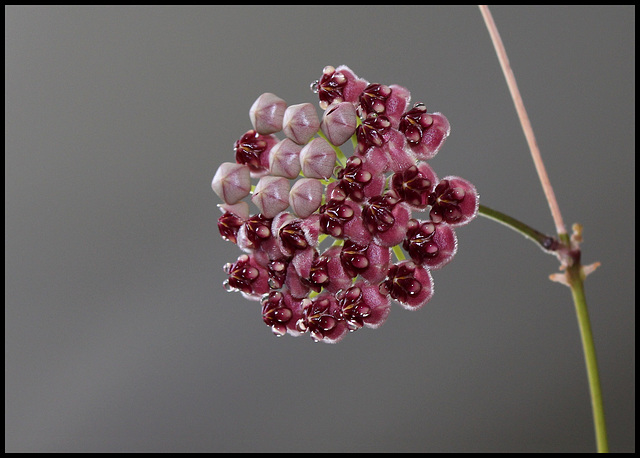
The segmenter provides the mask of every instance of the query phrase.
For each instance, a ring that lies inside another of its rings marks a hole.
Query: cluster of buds
[[[408,310],[418,310],[433,297],[433,272],[453,260],[458,244],[455,229],[476,217],[479,203],[476,188],[466,180],[456,176],[438,177],[427,161],[435,156],[451,131],[447,118],[439,112],[429,113],[422,102],[410,106],[410,92],[399,85],[370,84],[345,66],[327,67],[310,88],[318,95],[321,117],[312,103],[290,105],[272,93],[261,94],[249,111],[252,128],[235,141],[235,162],[222,163],[213,177],[212,188],[223,201],[218,226],[222,238],[236,244],[243,253],[235,261],[225,264],[225,287],[261,304],[262,318],[277,336],[309,334],[314,341],[333,343],[361,327],[377,328],[387,319],[393,301]],[[350,142],[352,154],[343,153]]]

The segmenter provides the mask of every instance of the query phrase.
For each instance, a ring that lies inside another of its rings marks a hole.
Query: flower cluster
[[[223,286],[261,304],[262,318],[277,336],[309,333],[313,340],[332,343],[363,327],[378,328],[387,318],[393,301],[410,310],[419,309],[433,297],[433,272],[450,262],[458,249],[455,228],[469,222],[478,212],[478,195],[473,184],[456,176],[438,177],[427,161],[435,156],[450,132],[449,121],[439,112],[430,113],[421,102],[410,107],[410,92],[400,85],[371,84],[344,66],[324,68],[321,78],[311,85],[323,112],[320,117],[312,103],[290,105],[272,93],[261,94],[248,113],[253,127],[234,142],[235,161],[221,164],[212,180],[212,188],[223,201],[218,226],[222,238],[237,244],[244,254],[223,267],[228,276]],[[350,139],[353,149],[348,158],[343,150]]]

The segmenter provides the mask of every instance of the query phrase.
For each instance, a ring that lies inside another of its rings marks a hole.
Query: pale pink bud
[[[319,180],[312,178],[301,178],[292,186],[289,197],[289,202],[295,214],[301,218],[305,218],[310,215],[319,208],[322,200],[323,190],[323,185]]]
[[[251,122],[255,130],[260,134],[271,134],[282,130],[284,113],[287,107],[286,102],[282,99],[271,93],[264,93],[254,102],[250,110],[250,116]]]
[[[275,145],[274,145],[270,152],[269,160],[270,174],[276,176],[280,176],[292,179],[296,178],[299,174],[301,170],[300,157],[300,152],[302,147],[289,138],[286,138]]]
[[[357,125],[357,114],[353,103],[346,102],[336,104],[325,111],[320,128],[331,143],[336,146],[342,145],[355,133]]]
[[[211,185],[214,192],[226,203],[231,205],[238,202],[249,194],[251,187],[251,183],[250,170],[248,166],[241,164],[226,162],[220,165],[212,181]]]
[[[320,122],[315,107],[310,103],[301,103],[303,104],[292,105],[287,108],[284,113],[283,124],[283,131],[286,136],[302,146],[306,143],[317,133],[320,126]]]
[[[328,179],[333,173],[336,161],[336,154],[332,146],[325,140],[321,138],[314,138],[301,149],[300,156],[301,167],[303,174],[307,177]]]
[[[260,209],[261,214],[268,218],[272,218],[289,207],[289,194],[290,190],[289,181],[283,177],[263,176],[259,181],[254,191],[252,198],[253,203]]]

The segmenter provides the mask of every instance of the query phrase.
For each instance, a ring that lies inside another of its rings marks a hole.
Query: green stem
[[[534,242],[545,251],[553,252],[559,249],[560,245],[556,239],[536,230],[516,219],[498,211],[481,204],[478,211],[479,214],[502,224],[520,233]]]
[[[397,245],[393,247],[393,251],[398,261],[402,261],[406,259],[406,258],[401,248],[400,249],[400,245]]]
[[[569,250],[572,245],[568,234],[559,234],[560,240],[550,237],[507,215],[480,204],[479,214],[502,224],[520,233],[534,242],[545,251],[556,254],[566,267],[566,280],[571,291],[578,321],[585,360],[590,393],[597,448],[598,452],[603,453],[608,452],[608,444],[603,402],[594,342],[590,322],[584,290],[584,276],[580,259],[580,249]]]
[[[599,453],[608,453],[608,444],[603,402],[595,348],[587,306],[583,283],[584,277],[582,273],[582,267],[579,261],[567,268],[567,278],[570,286],[578,320],[587,372],[596,438],[597,449]]]

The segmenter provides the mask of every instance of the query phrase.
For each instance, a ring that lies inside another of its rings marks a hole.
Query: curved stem
[[[545,251],[552,252],[558,250],[561,245],[556,239],[532,228],[526,224],[516,219],[496,210],[494,210],[484,205],[480,204],[478,212],[479,214],[502,224],[520,233],[537,244],[541,248]]]
[[[567,274],[576,310],[581,337],[587,371],[596,437],[597,450],[601,453],[608,453],[608,444],[603,402],[594,342],[591,327],[584,291],[583,282],[583,276],[579,262],[568,268]]]

